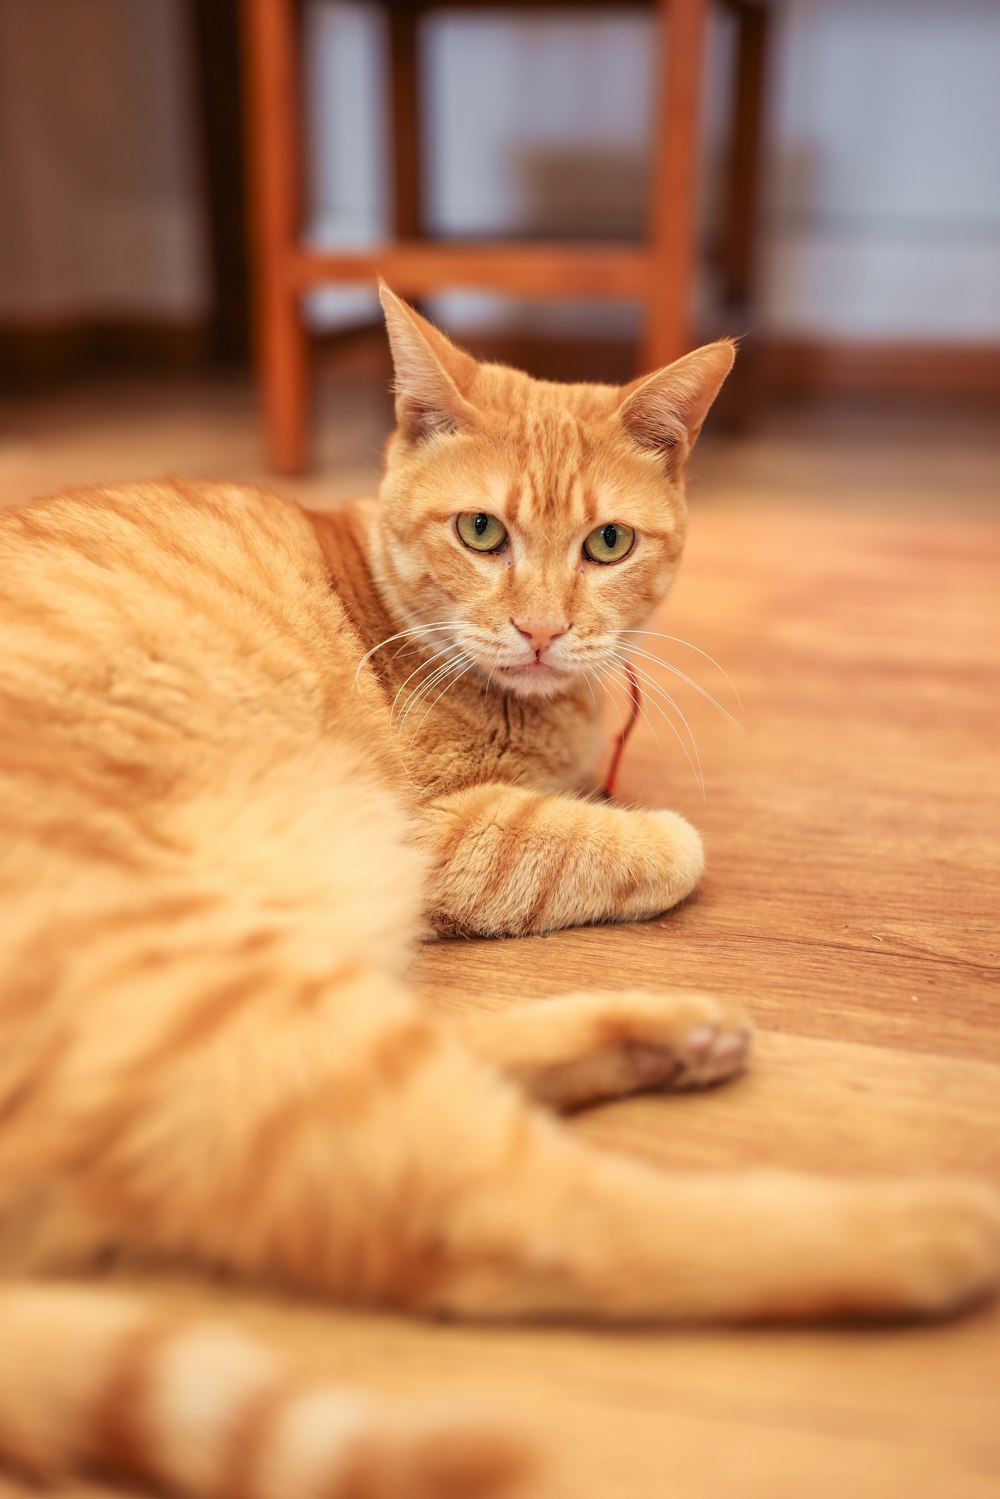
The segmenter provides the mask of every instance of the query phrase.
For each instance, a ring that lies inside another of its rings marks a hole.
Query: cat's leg
[[[719,1082],[742,1070],[750,1049],[751,1025],[744,1012],[706,995],[684,992],[657,994],[641,991],[577,993],[462,1019],[458,1027],[465,1042],[478,1055],[492,1063],[539,1101],[558,1108],[572,1109],[641,1091],[690,1089]]]
[[[424,807],[421,840],[433,858],[428,897],[431,920],[439,930],[488,935],[537,933],[594,922],[644,919],[667,910],[692,892],[704,868],[700,836],[683,818],[669,811],[639,811],[487,782],[437,799]]]
[[[779,1173],[667,1175],[559,1137],[511,1145],[511,1158],[485,1190],[457,1204],[445,1239],[449,1253],[439,1281],[425,1287],[415,1305],[451,1315],[687,1323],[930,1315],[950,1313],[996,1289],[1000,1275],[1000,1200],[988,1186],[952,1179],[841,1181]]]
[[[118,1047],[98,1072],[66,1056],[61,1107],[47,1107],[45,1136],[31,1136],[37,1152],[15,1250],[35,1245],[44,1268],[71,1268],[62,1255],[89,1240],[94,1254],[111,1245],[143,1257],[215,1265],[250,1281],[275,1281],[337,1300],[478,1317],[569,1317],[586,1320],[691,1321],[947,1312],[995,1284],[1000,1260],[1000,1211],[989,1189],[956,1181],[842,1183],[774,1174],[671,1175],[597,1149],[579,1139],[468,1050],[454,1030],[423,1015],[399,984],[368,968],[340,968],[322,982],[267,965],[264,997],[249,972],[223,993],[213,988],[186,1003],[167,1036]],[[34,1219],[48,1204],[51,1225]]]

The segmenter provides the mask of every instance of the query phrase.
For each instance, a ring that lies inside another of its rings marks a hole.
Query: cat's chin
[[[534,664],[520,668],[510,668],[494,671],[492,681],[505,693],[524,698],[552,698],[569,692],[579,678],[575,672],[562,670],[542,664]]]

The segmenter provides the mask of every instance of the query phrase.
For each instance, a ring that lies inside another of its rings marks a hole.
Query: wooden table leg
[[[305,467],[307,456],[308,395],[307,341],[299,300],[293,278],[293,259],[301,224],[302,133],[299,107],[297,10],[295,0],[244,0],[247,76],[247,111],[251,196],[251,231],[255,274],[254,307],[267,456],[271,465],[281,473],[298,473]]]
[[[648,301],[648,320],[643,352],[643,368],[650,370],[672,361],[691,348],[698,228],[697,185],[700,165],[701,105],[707,45],[708,0],[660,0],[657,45],[659,77],[657,90],[650,211],[650,232],[654,263]]]

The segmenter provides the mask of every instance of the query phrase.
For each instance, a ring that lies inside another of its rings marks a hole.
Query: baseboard
[[[995,401],[1000,399],[1000,345],[877,343],[770,339],[750,334],[743,341],[737,367],[746,377],[741,383],[750,387],[729,403],[745,412],[771,397],[812,399],[826,396],[877,395],[889,398],[930,397]],[[473,354],[528,370],[537,376],[550,379],[626,382],[639,373],[633,340],[618,337],[540,338],[518,330],[478,332],[467,330],[458,340]],[[380,324],[320,336],[320,345],[335,349],[342,359],[350,348],[383,338]]]
[[[97,371],[121,371],[190,372],[206,367],[210,353],[210,331],[207,322],[141,319],[106,319],[24,324],[0,324],[0,387],[9,393],[38,392],[80,375]]]
[[[914,396],[1000,401],[1000,344],[930,344],[779,340],[761,342],[759,353],[759,375],[769,393],[780,397],[860,394],[899,397]]]

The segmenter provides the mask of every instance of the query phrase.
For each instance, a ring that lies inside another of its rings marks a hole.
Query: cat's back
[[[327,566],[307,514],[263,489],[232,484],[171,479],[70,491],[0,515],[0,771],[6,807],[30,805],[10,784],[56,787],[63,802],[113,801],[122,807],[157,802],[190,780],[224,779],[235,756],[272,760],[337,730],[338,738],[373,739],[365,682],[354,686],[358,639],[329,583]]]
[[[292,906],[298,900],[341,905],[358,931],[368,930],[339,872],[348,869],[355,884],[364,858],[397,859],[404,779],[386,725],[381,693],[370,670],[357,671],[363,649],[330,580],[328,566],[307,513],[264,490],[236,485],[167,480],[69,492],[0,515],[0,933],[47,931],[53,909],[106,924],[138,892],[221,892]]]
[[[260,621],[264,599],[280,599],[282,617],[292,622],[304,598],[324,577],[322,558],[305,514],[264,489],[234,484],[173,478],[72,490],[0,513],[0,602],[7,631],[32,623],[80,637],[90,628],[129,624],[155,632],[160,613],[185,608],[189,629],[211,616],[219,626],[231,628],[248,616]]]
[[[35,704],[78,701],[87,691],[107,700],[141,680],[149,690],[169,678],[193,700],[202,692],[204,702],[294,678],[300,690],[329,669],[340,643],[348,656],[355,651],[341,611],[330,597],[322,554],[305,513],[263,489],[233,484],[167,479],[70,491],[0,514],[0,607],[6,644],[0,667],[8,717],[22,698]]]

